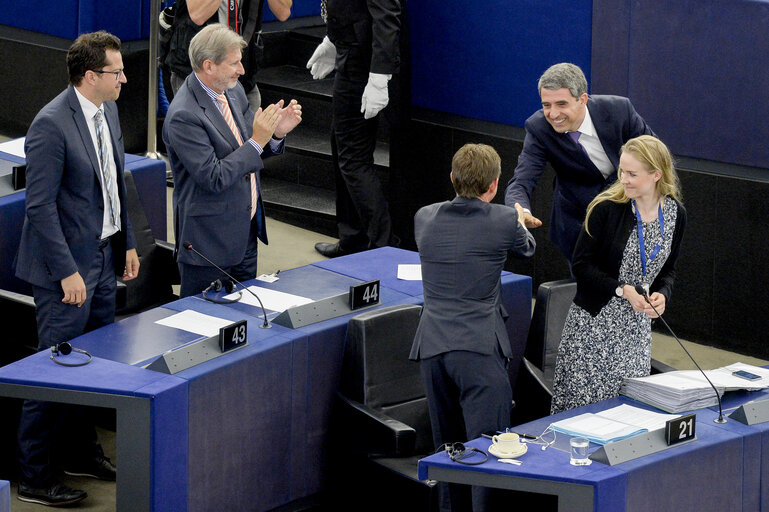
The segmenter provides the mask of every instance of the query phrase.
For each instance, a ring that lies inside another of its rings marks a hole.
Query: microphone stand
[[[702,369],[677,336],[663,317],[659,313],[651,302],[647,292],[641,285],[635,285],[635,290],[638,294],[643,296],[646,301],[652,308],[662,322],[697,368],[702,374],[713,389],[716,395],[718,401],[719,417],[713,421],[720,424],[728,422],[723,416],[722,411],[721,397],[717,389],[710,380]]]
[[[213,266],[234,282],[241,286],[241,288],[249,293],[256,298],[263,312],[264,323],[258,327],[265,329],[273,327],[269,323],[267,319],[266,311],[259,297],[252,291],[212,261],[194,248],[190,242],[183,242],[183,246],[184,248],[193,252],[202,258]]]

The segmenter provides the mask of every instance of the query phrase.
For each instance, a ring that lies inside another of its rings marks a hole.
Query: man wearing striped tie
[[[164,123],[163,134],[174,177],[173,203],[177,262],[181,273],[181,297],[200,293],[212,282],[223,277],[220,271],[194,252],[180,249],[182,242],[189,242],[195,249],[239,280],[255,278],[257,263],[257,238],[267,243],[265,218],[259,184],[259,172],[263,167],[263,158],[282,152],[286,135],[301,122],[301,107],[294,99],[284,106],[284,100],[253,113],[238,77],[244,73],[240,55],[246,43],[239,35],[224,25],[214,24],[203,28],[190,42],[189,53],[193,72],[188,76],[172,102]]]
[[[139,268],[135,238],[128,218],[123,177],[124,159],[123,140],[115,102],[126,82],[119,38],[101,31],[79,36],[68,50],[67,59],[70,86],[50,102],[37,114],[26,135],[25,146],[27,165],[26,214],[14,270],[18,277],[32,284],[36,308],[39,348],[43,350],[114,321],[117,274],[129,281],[137,276]],[[68,505],[84,500],[86,493],[58,483],[51,459],[56,431],[67,440],[68,455],[63,469],[70,474],[115,480],[115,467],[104,456],[92,424],[83,420],[82,411],[61,405],[30,400],[24,403],[18,434],[20,471],[18,495],[19,500],[53,506]]]

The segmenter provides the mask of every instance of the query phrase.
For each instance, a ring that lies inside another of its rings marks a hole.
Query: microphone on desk
[[[266,311],[260,299],[253,291],[246,287],[239,281],[219,266],[204,255],[194,248],[190,242],[186,241],[181,244],[185,249],[193,252],[209,263],[235,283],[241,286],[241,288],[255,297],[259,303],[263,313],[264,322],[259,328],[272,328],[267,319]]]
[[[669,325],[652,304],[645,288],[639,284],[634,287],[636,292],[643,297],[656,313],[667,329],[672,335],[687,355],[699,370],[713,389],[716,395],[718,401],[719,417],[713,421],[717,423],[726,423],[727,420],[723,417],[722,410],[721,397],[716,388],[696,361],[685,347]]]

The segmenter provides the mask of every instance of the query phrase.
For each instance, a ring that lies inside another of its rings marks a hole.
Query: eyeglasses
[[[97,70],[93,70],[93,72],[101,74],[111,74],[115,76],[117,82],[118,81],[120,80],[121,76],[124,76],[124,71],[125,70],[122,69],[114,71]]]

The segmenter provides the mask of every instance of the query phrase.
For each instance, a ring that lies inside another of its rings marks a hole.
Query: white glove
[[[334,45],[326,35],[321,43],[320,43],[307,63],[306,68],[310,70],[314,80],[323,79],[334,69],[336,57],[336,50]]]
[[[375,117],[382,109],[386,107],[389,101],[388,90],[388,83],[392,75],[386,74],[370,73],[368,82],[363,92],[361,104],[361,112],[366,120]]]

